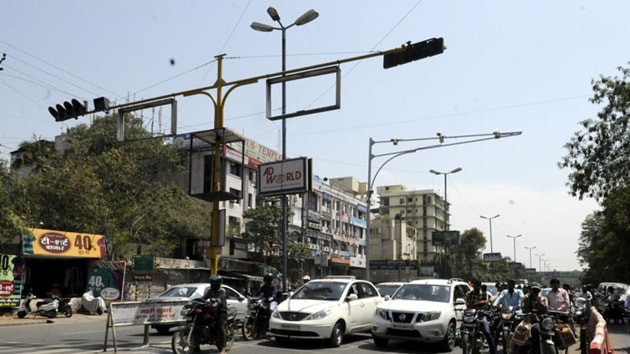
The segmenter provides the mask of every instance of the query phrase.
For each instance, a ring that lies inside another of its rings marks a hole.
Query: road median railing
[[[591,354],[614,354],[614,349],[611,342],[607,327],[607,322],[601,314],[593,306],[591,309],[591,313],[588,324],[588,331],[589,337],[591,339],[588,352]]]

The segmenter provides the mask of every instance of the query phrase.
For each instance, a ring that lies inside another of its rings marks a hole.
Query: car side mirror
[[[354,294],[349,294],[346,299],[348,301],[353,301],[358,300],[358,295],[353,293]]]
[[[465,299],[461,298],[457,298],[455,301],[455,305],[466,305],[466,303]]]
[[[386,295],[382,298],[384,298],[384,301],[389,301],[391,299],[390,295]]]

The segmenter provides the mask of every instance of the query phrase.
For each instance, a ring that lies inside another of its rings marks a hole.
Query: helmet
[[[309,275],[305,275],[303,278],[303,281],[306,282],[310,281],[311,279]]]
[[[265,283],[270,283],[272,282],[274,278],[273,274],[269,273],[267,273],[268,274],[264,275],[264,278],[263,279]]]
[[[215,290],[215,291],[220,289],[222,284],[223,280],[221,275],[213,275],[210,279],[210,284],[212,289]]]
[[[530,289],[531,292],[538,292],[538,294],[541,290],[541,287],[539,285],[535,284],[531,286]]]

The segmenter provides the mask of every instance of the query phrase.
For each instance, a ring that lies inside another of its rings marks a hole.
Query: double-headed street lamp
[[[509,235],[505,235],[509,238],[512,238],[513,240],[513,261],[516,262],[516,239],[522,236],[523,235],[519,234],[514,236]]]
[[[539,259],[539,268],[538,266],[539,271],[542,271],[542,257],[546,255],[543,253],[540,254],[535,254]]]
[[[537,246],[533,246],[531,247],[525,246],[524,248],[529,250],[529,268],[532,268],[532,250],[537,248],[535,247]]]
[[[277,11],[274,7],[268,7],[267,12],[273,21],[277,22],[280,27],[275,27],[257,22],[251,23],[250,27],[255,30],[263,32],[271,32],[274,30],[280,30],[282,34],[282,72],[286,72],[286,30],[296,25],[299,26],[309,23],[319,16],[318,12],[312,9],[306,12],[295,20],[292,24],[285,26],[281,22],[280,17]],[[288,225],[287,206],[287,196],[283,194],[281,198],[282,210],[282,262],[282,285],[283,291],[287,292],[287,273],[288,269],[287,260],[287,229]],[[282,80],[282,160],[286,160],[286,82]]]
[[[489,217],[483,216],[479,216],[483,219],[487,219],[489,222],[489,228],[490,246],[490,252],[493,253],[493,249],[492,232],[492,220],[499,217],[501,215],[499,214],[494,215],[496,216]]]
[[[462,171],[462,168],[458,167],[448,172],[442,172],[431,169],[429,172],[434,174],[437,175],[443,175],[444,177],[444,204],[445,204],[444,208],[445,212],[445,230],[448,231],[449,229],[449,219],[450,215],[449,210],[449,206],[447,198],[447,176],[450,174],[456,173]]]
[[[455,136],[445,136],[437,132],[437,137],[427,138],[421,138],[403,139],[393,138],[388,140],[376,141],[369,137],[368,172],[366,198],[367,205],[366,220],[366,280],[370,280],[370,265],[369,254],[371,233],[370,228],[371,219],[370,215],[371,207],[371,198],[373,193],[372,189],[376,178],[378,174],[386,164],[397,157],[422,150],[450,146],[459,145],[506,137],[518,136],[522,132],[511,132],[503,133],[496,131],[489,134],[482,134]],[[391,143],[397,146],[399,142],[408,141],[420,141],[422,140],[438,140],[440,144],[437,144],[410,149],[380,154],[372,154],[373,145],[381,143]],[[384,157],[389,155],[389,158],[382,163],[372,177],[372,160],[378,157]],[[463,141],[456,141],[452,143],[443,143],[447,139],[468,139]]]

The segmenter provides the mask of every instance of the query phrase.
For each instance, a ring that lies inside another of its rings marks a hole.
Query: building
[[[432,245],[432,235],[433,231],[441,231],[445,229],[446,212],[444,206],[443,198],[438,195],[434,190],[410,190],[406,187],[402,185],[377,186],[377,192],[380,203],[379,207],[380,217],[385,223],[399,219],[404,221],[405,224],[417,230],[416,239],[416,258],[421,265],[433,265],[437,260],[441,250]],[[379,234],[381,239],[385,238],[387,234],[384,232]],[[371,259],[375,259],[376,254],[370,254]],[[371,230],[379,232],[373,226]]]

